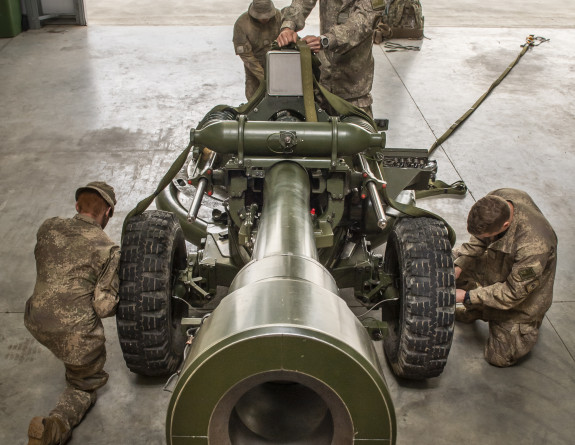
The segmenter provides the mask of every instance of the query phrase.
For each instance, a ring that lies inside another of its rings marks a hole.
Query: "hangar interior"
[[[459,244],[467,239],[465,219],[472,204],[493,189],[511,187],[528,191],[559,235],[558,262],[553,305],[545,317],[537,346],[519,365],[503,370],[491,366],[482,358],[487,332],[486,323],[457,324],[447,367],[440,377],[418,382],[396,379],[376,345],[397,414],[398,444],[572,444],[575,433],[575,306],[573,266],[575,262],[573,181],[575,126],[575,55],[571,52],[575,38],[575,4],[571,0],[519,1],[423,0],[426,39],[400,42],[420,47],[419,51],[387,52],[384,45],[375,45],[374,117],[389,118],[388,147],[427,148],[465,112],[518,55],[527,35],[533,34],[550,40],[529,50],[514,69],[462,127],[435,152],[439,178],[448,182],[464,180],[470,190],[464,198],[439,197],[417,202],[445,218],[455,229]],[[46,217],[74,215],[74,189],[90,181],[103,180],[115,186],[119,204],[106,232],[119,242],[123,219],[139,200],[151,193],[174,159],[187,146],[189,130],[216,104],[238,105],[244,101],[244,69],[231,44],[233,22],[250,5],[248,0],[140,1],[86,0],[87,26],[49,25],[0,40],[0,182],[1,186],[0,307],[0,444],[25,444],[30,417],[49,413],[65,384],[62,364],[32,338],[23,325],[24,304],[33,289],[35,277],[34,250],[36,230]],[[110,382],[99,392],[99,400],[73,434],[71,444],[165,444],[164,421],[170,393],[162,390],[166,380],[138,377],[126,368],[117,338],[115,319],[105,319]],[[318,34],[318,19],[315,11],[301,35]],[[276,8],[286,6],[290,1],[276,0]]]

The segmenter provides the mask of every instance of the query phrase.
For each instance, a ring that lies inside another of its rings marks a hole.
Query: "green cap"
[[[113,214],[116,202],[114,188],[106,183],[101,181],[96,181],[94,182],[89,182],[86,186],[78,188],[76,191],[75,196],[77,202],[80,193],[89,189],[98,192],[101,197],[111,206],[110,218]]]
[[[249,15],[255,19],[265,20],[270,19],[274,17],[276,13],[276,8],[271,0],[253,0],[248,9]]]

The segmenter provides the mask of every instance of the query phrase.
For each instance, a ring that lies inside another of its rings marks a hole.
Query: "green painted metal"
[[[252,260],[256,261],[277,255],[290,255],[307,257],[317,260],[317,253],[314,238],[309,206],[310,187],[308,173],[296,163],[288,162],[282,162],[271,169],[266,178],[264,189],[264,195],[263,212],[260,224],[260,229],[253,253]]]
[[[207,225],[204,221],[197,219],[192,222],[188,221],[187,213],[178,200],[177,195],[178,191],[174,184],[170,183],[155,199],[156,207],[160,210],[168,211],[174,213],[178,219],[187,240],[195,245],[199,245],[202,239],[206,237],[207,233]]]
[[[327,269],[318,262],[309,207],[310,186],[307,171],[296,163],[284,161],[271,168],[265,178],[263,211],[251,261],[235,277],[228,294],[201,327],[193,342],[170,401],[166,422],[167,444],[206,444],[255,443],[259,440],[269,440],[273,443],[326,444],[337,443],[394,444],[396,436],[396,422],[392,402],[371,340],[366,330],[338,294],[337,284]],[[270,430],[270,415],[274,422]]]
[[[0,38],[10,38],[20,34],[22,30],[21,25],[22,18],[20,0],[0,0]]]
[[[385,148],[385,133],[377,131],[374,121],[360,110],[322,90],[327,101],[335,100],[338,117],[329,116],[307,97],[269,95],[264,83],[247,105],[235,109],[225,105],[214,107],[190,133],[190,142],[161,181],[154,194],[143,200],[127,217],[142,211],[156,198],[156,208],[176,214],[187,240],[198,248],[188,256],[186,269],[175,271],[174,295],[201,311],[214,311],[206,318],[199,319],[193,310],[182,321],[183,327],[198,329],[185,355],[166,418],[166,443],[175,445],[206,444],[216,445],[269,443],[312,444],[395,444],[397,419],[372,340],[392,335],[387,323],[399,320],[400,300],[392,274],[385,273],[385,260],[373,250],[385,242],[398,220],[407,216],[430,216],[415,207],[415,190],[427,190],[438,167],[425,150]],[[354,296],[368,309],[382,312],[359,321],[339,295],[339,288],[353,288]],[[213,298],[226,286],[229,292],[222,300]],[[173,184],[188,159],[188,169]],[[199,209],[212,209],[211,219]]]
[[[356,154],[372,147],[384,148],[385,142],[385,134],[371,132],[357,125],[338,121],[310,123],[306,122],[248,122],[240,119],[236,121],[221,121],[210,124],[203,128],[191,132],[191,139],[194,144],[206,146],[219,153],[236,154],[241,158],[245,156],[268,156],[272,154],[292,154],[296,156],[314,156],[319,157],[335,155],[343,156]]]

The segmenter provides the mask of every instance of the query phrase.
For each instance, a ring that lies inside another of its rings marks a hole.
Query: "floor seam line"
[[[424,121],[426,125],[431,132],[436,142],[437,138],[435,132],[417,103],[408,88],[401,76],[398,72],[390,59],[384,50],[382,50],[383,53],[396,75],[404,87],[404,88]],[[443,143],[439,146],[446,157],[461,181],[464,181],[462,175],[443,146]],[[472,191],[468,187],[468,192],[474,201],[477,201],[474,196]]]

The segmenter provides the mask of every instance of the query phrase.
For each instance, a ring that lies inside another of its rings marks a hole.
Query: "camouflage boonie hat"
[[[264,20],[270,19],[274,17],[276,13],[276,8],[271,0],[253,0],[248,9],[248,12],[251,17],[255,19]]]
[[[99,193],[102,198],[111,206],[110,218],[113,214],[116,202],[115,193],[113,187],[104,182],[100,181],[93,182],[89,182],[86,186],[78,188],[76,191],[75,196],[76,202],[81,192],[89,189],[93,190]]]

